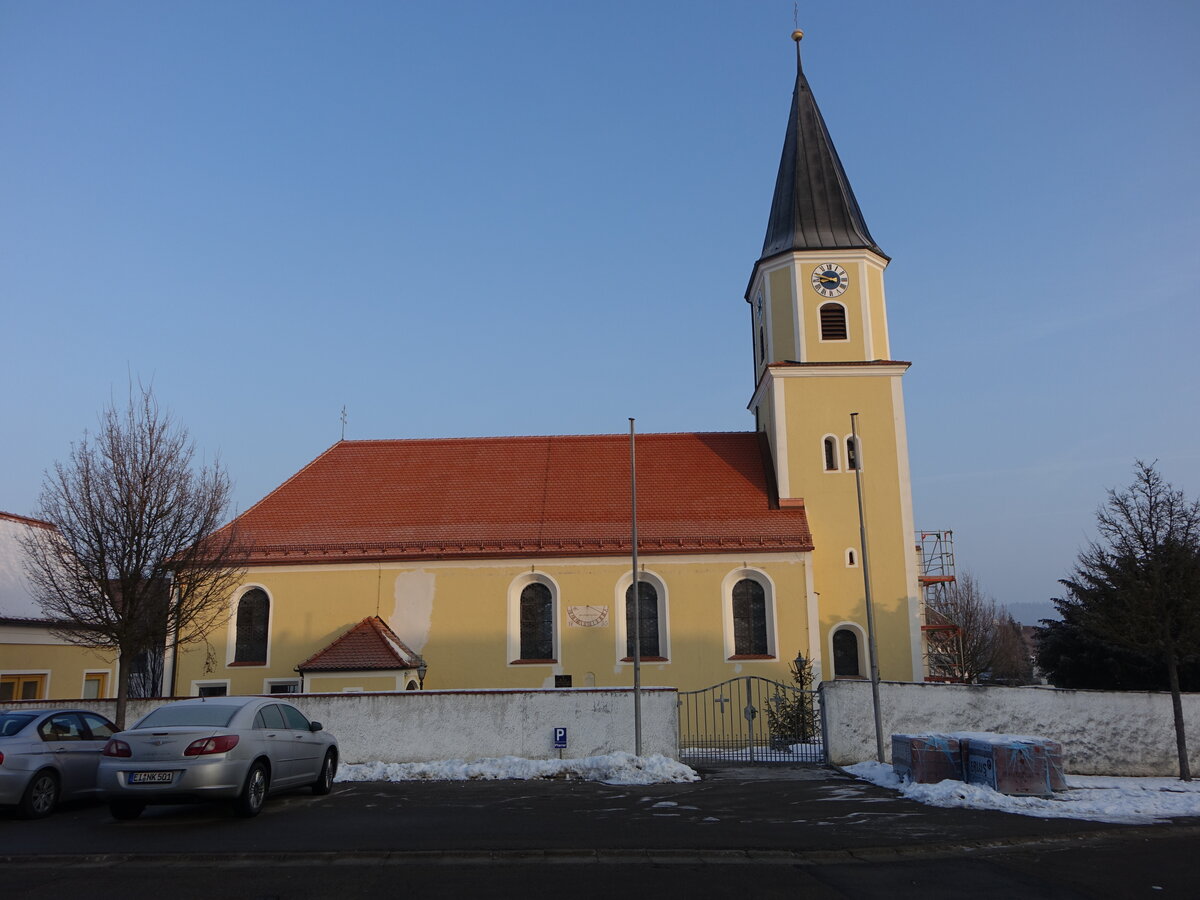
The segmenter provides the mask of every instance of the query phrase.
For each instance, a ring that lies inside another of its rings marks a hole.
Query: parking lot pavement
[[[561,856],[658,852],[668,854],[780,854],[797,860],[833,853],[886,856],[924,854],[1032,843],[1048,846],[1118,832],[1151,836],[1159,826],[1128,827],[1060,819],[1046,820],[997,812],[927,807],[827,768],[705,769],[700,783],[635,786],[555,781],[422,782],[338,784],[327,798],[301,793],[271,797],[259,818],[237,821],[224,805],[150,807],[136,822],[115,822],[104,805],[76,805],[36,823],[0,817],[0,860],[69,859],[114,854],[123,858],[264,854],[387,854],[391,853],[482,854],[554,853]],[[1200,822],[1182,822],[1177,827],[1198,827]]]
[[[534,781],[339,784],[326,798],[302,792],[270,798],[258,818],[238,819],[222,805],[150,807],[138,821],[114,822],[104,804],[70,805],[45,820],[25,821],[0,813],[0,861],[4,896],[83,895],[94,900],[169,892],[174,900],[214,896],[346,898],[412,893],[425,897],[496,896],[608,898],[618,891],[682,891],[699,898],[750,892],[753,897],[860,898],[1018,897],[1025,900],[1137,896],[1194,896],[1193,848],[1200,844],[1200,821],[1137,827],[923,806],[832,769],[764,768],[706,770],[701,782],[632,787],[580,782]]]

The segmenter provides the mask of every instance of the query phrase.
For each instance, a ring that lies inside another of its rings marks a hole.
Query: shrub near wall
[[[1077,774],[1144,776],[1177,776],[1178,768],[1170,694],[1143,692],[1110,692],[946,684],[881,682],[880,701],[885,753],[890,754],[890,734],[964,731],[991,732],[1043,737],[1062,743],[1066,772]],[[835,681],[820,685],[830,763],[842,766],[876,758],[876,747],[870,683],[863,681]],[[1184,716],[1189,732],[1189,758],[1194,771],[1200,764],[1200,694],[1183,696]]]
[[[512,756],[534,759],[559,757],[553,746],[553,729],[567,728],[567,745],[561,754],[564,758],[581,758],[621,751],[634,753],[635,741],[633,691],[628,689],[550,689],[546,690],[442,691],[282,695],[337,738],[343,762],[420,762]],[[642,691],[642,755],[678,756],[678,692],[668,688],[649,688]],[[112,718],[115,700],[79,700],[0,704],[0,708],[88,708]],[[131,723],[168,700],[129,700],[126,722]]]

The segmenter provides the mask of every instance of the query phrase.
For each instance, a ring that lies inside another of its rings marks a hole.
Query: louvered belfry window
[[[841,304],[835,303],[827,303],[820,307],[821,338],[826,341],[835,340],[848,340],[848,333],[845,308]]]
[[[239,601],[237,609],[236,629],[235,662],[265,664],[267,659],[267,628],[269,609],[269,599],[263,590],[256,588],[245,593]]]
[[[760,656],[768,654],[766,618],[765,593],[762,585],[752,579],[747,578],[739,581],[733,586],[732,603],[734,634],[734,654],[740,656]]]
[[[536,582],[523,587],[520,598],[520,659],[525,660],[549,660],[553,658],[553,598],[550,588],[544,584]]]
[[[656,588],[646,581],[639,581],[639,601],[636,605],[639,617],[640,658],[656,658],[661,657],[659,634],[658,600]],[[626,591],[626,656],[631,659],[634,654],[634,630],[635,608],[632,583]]]

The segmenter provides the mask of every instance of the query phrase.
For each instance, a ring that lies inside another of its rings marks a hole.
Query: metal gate
[[[706,689],[679,693],[680,754],[682,758],[704,762],[782,763],[822,763],[825,759],[818,694],[761,677],[748,676],[736,678]]]

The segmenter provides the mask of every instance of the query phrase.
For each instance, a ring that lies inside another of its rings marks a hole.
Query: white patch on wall
[[[396,578],[394,591],[395,609],[387,623],[415,653],[422,653],[429,637],[435,592],[435,575],[425,570],[400,573]]]

